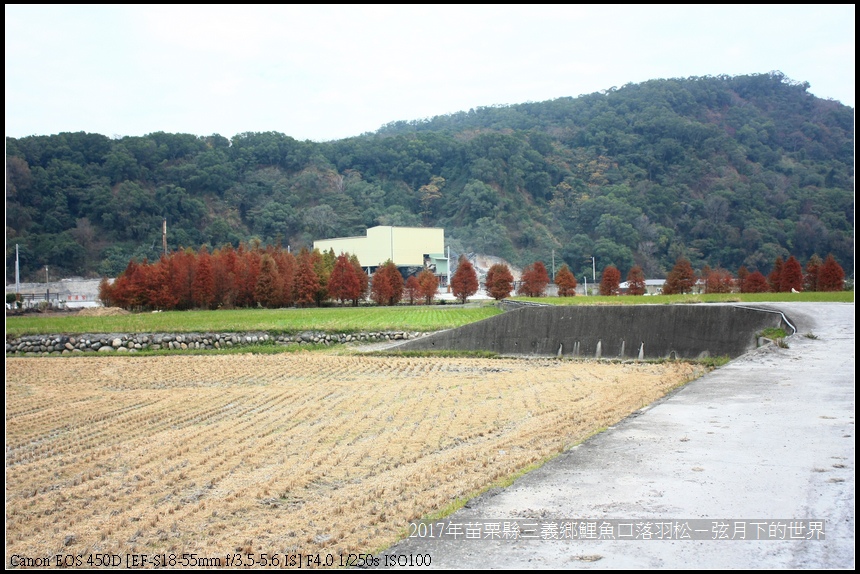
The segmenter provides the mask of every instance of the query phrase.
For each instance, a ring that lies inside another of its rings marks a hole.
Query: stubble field
[[[7,359],[6,364],[6,554],[26,556],[193,553],[224,566],[227,554],[294,554],[375,552],[399,539],[410,521],[426,516],[573,445],[704,372],[700,366],[681,363],[629,364],[542,359],[412,358],[300,353],[277,355],[250,355]]]

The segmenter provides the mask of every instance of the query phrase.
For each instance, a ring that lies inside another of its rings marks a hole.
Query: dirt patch
[[[200,556],[223,557],[230,553],[342,554],[375,551],[400,539],[407,524],[566,449],[701,373],[689,364],[617,364],[548,360],[411,358],[300,354],[292,355],[246,355],[174,357],[93,357],[58,360],[25,358],[6,361],[6,553],[34,556],[84,553],[196,553]]]
[[[85,308],[80,310],[77,314],[78,316],[91,317],[120,316],[123,315],[129,315],[130,312],[121,308],[113,307],[94,307],[90,308]]]

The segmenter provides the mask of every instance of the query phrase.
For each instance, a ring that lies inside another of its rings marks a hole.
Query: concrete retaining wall
[[[780,313],[730,305],[620,305],[616,306],[550,306],[521,308],[482,321],[399,345],[397,350],[483,350],[497,352],[501,354],[617,358],[695,358],[726,355],[733,358],[757,347],[756,334],[769,327],[784,327],[791,334]]]

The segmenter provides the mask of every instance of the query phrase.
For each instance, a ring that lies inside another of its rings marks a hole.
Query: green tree
[[[439,176],[432,176],[429,183],[420,187],[419,189],[420,201],[422,209],[422,215],[424,219],[425,225],[428,225],[432,212],[432,205],[442,197],[441,190],[445,183],[445,179]]]

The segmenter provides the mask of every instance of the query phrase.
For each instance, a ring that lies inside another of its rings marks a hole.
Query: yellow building
[[[444,253],[444,230],[440,228],[378,226],[367,229],[366,236],[325,239],[314,241],[314,248],[324,252],[333,249],[335,254],[346,253],[356,255],[362,267],[368,268],[372,271],[390,258],[398,267],[430,267],[436,275],[446,275],[448,271],[447,259]]]

